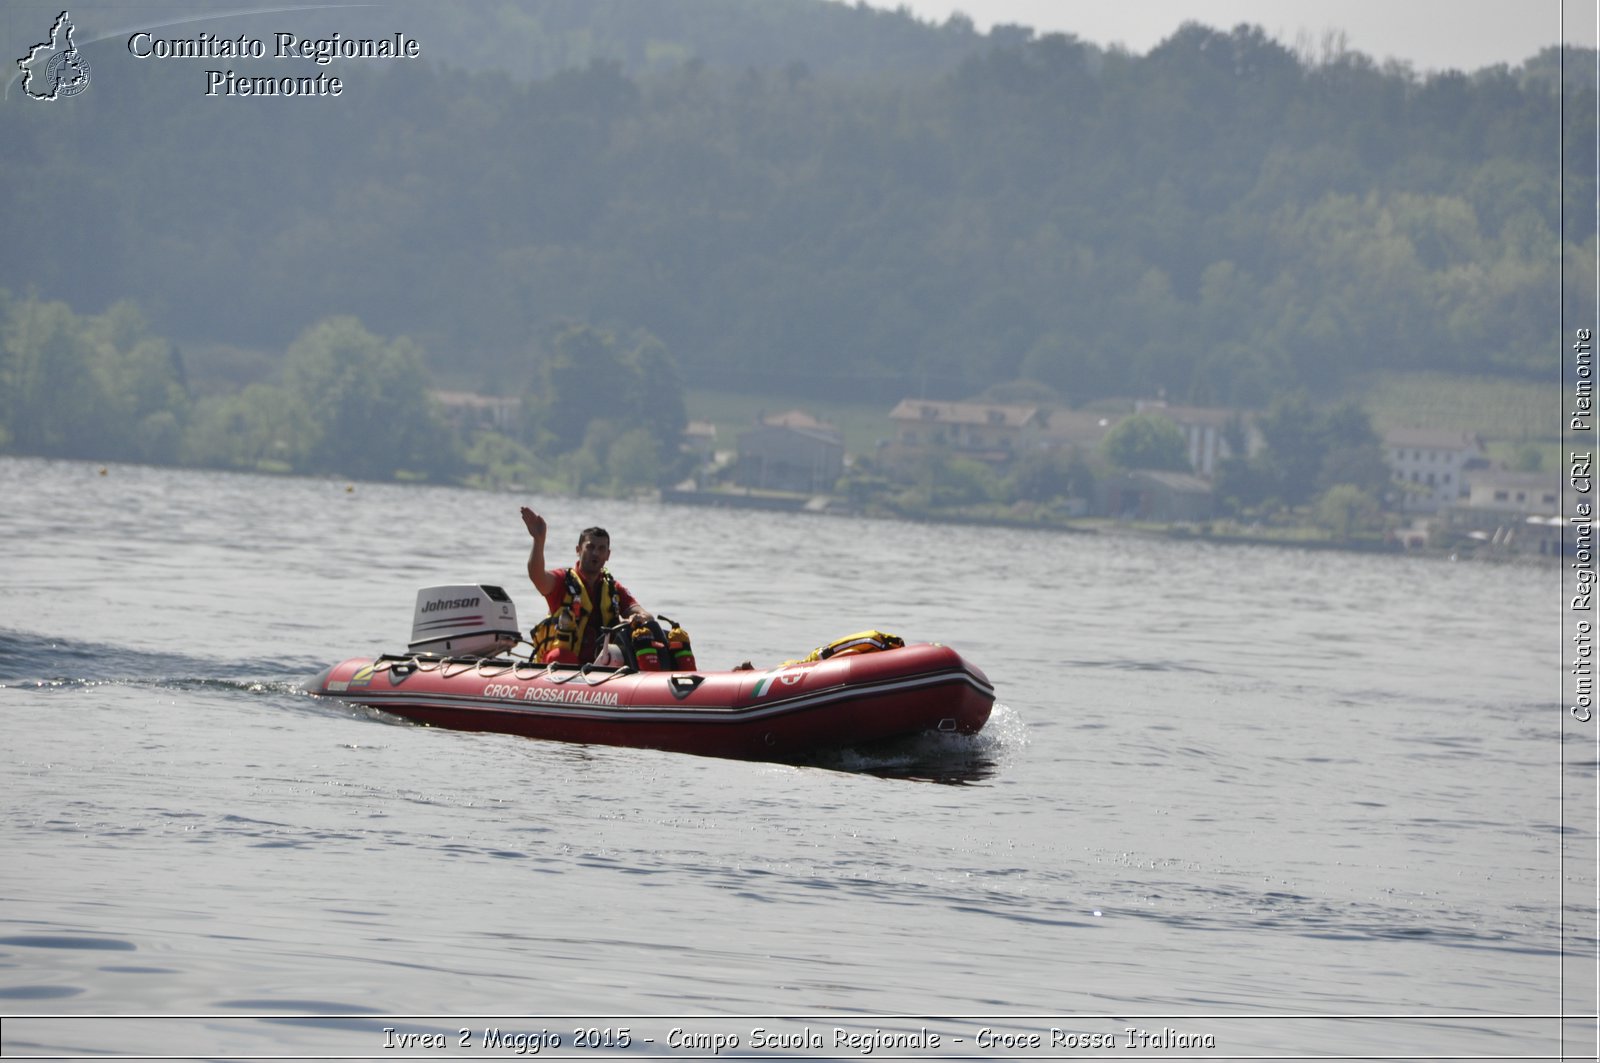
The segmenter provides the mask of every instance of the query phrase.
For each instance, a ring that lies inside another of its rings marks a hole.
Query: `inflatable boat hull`
[[[740,759],[795,760],[824,749],[848,748],[930,732],[974,734],[987,722],[995,696],[986,676],[949,647],[926,643],[757,671],[705,672],[636,672],[535,665],[503,659],[445,659],[409,655],[350,659],[330,668],[309,686],[312,692],[373,708],[420,723],[457,730],[497,732],[558,741],[642,747]]]

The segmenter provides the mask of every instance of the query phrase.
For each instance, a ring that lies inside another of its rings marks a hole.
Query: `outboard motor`
[[[445,656],[489,656],[515,645],[521,638],[514,604],[502,587],[488,585],[448,585],[421,589],[417,596],[409,652]]]

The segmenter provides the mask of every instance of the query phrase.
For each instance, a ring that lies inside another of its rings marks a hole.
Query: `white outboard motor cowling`
[[[496,585],[439,585],[420,590],[417,595],[411,639],[408,648],[410,652],[444,656],[486,656],[514,646],[521,638],[514,604],[504,590]]]

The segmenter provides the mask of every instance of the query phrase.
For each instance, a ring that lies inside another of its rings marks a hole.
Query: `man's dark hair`
[[[606,529],[602,527],[595,526],[584,529],[580,534],[578,545],[580,548],[585,541],[589,539],[604,539],[609,546],[609,535]]]

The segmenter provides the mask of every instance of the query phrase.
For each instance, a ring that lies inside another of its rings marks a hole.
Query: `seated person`
[[[661,631],[655,619],[605,567],[610,555],[609,536],[605,528],[589,527],[579,535],[574,566],[547,570],[544,555],[547,526],[544,518],[526,506],[520,513],[533,542],[527,565],[530,580],[545,598],[550,614],[535,631],[535,651],[541,661],[580,664],[593,663],[600,651],[603,630],[625,620],[647,625],[658,639]]]

